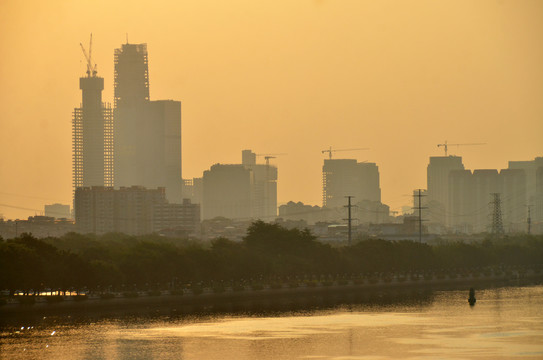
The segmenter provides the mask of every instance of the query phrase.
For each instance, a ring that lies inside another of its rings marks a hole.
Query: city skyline
[[[0,45],[4,54],[0,63],[0,104],[5,111],[0,125],[2,161],[0,167],[0,213],[7,218],[25,218],[50,202],[71,203],[71,110],[81,100],[76,81],[84,75],[86,65],[78,45],[94,33],[93,53],[100,76],[105,78],[104,101],[113,103],[113,50],[126,41],[125,32],[130,43],[147,43],[150,51],[151,98],[177,99],[183,101],[183,177],[198,177],[214,163],[235,163],[240,150],[249,148],[258,153],[286,153],[290,155],[271,160],[279,167],[278,202],[297,201],[319,206],[321,202],[321,169],[325,156],[320,151],[331,146],[338,148],[369,147],[370,151],[334,154],[334,159],[345,158],[374,162],[380,167],[382,202],[396,209],[411,202],[412,189],[426,187],[426,167],[430,156],[442,156],[443,150],[436,144],[484,142],[486,146],[467,148],[449,148],[449,153],[461,155],[467,169],[506,169],[508,161],[531,160],[543,154],[543,103],[543,25],[537,21],[543,5],[537,2],[420,2],[417,8],[399,3],[395,5],[317,2],[250,5],[237,1],[208,8],[204,5],[169,4],[171,12],[153,4],[147,12],[142,4],[134,4],[126,17],[115,23],[121,9],[108,13],[105,2],[97,2],[94,12],[78,12],[78,5],[53,2],[53,6],[7,2],[0,5],[0,33]],[[175,36],[165,27],[138,26],[138,21],[162,19],[174,27]],[[204,16],[206,28],[190,15]],[[69,18],[76,12],[80,19]]]

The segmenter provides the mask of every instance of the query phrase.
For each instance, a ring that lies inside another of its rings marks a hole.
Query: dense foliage
[[[508,266],[538,264],[543,264],[543,236],[524,236],[490,240],[472,244],[459,242],[430,245],[409,241],[366,240],[357,242],[351,246],[333,246],[319,242],[309,231],[289,230],[276,225],[258,221],[252,224],[242,242],[234,242],[220,237],[208,244],[156,236],[134,237],[121,234],[108,234],[101,237],[71,233],[59,238],[36,239],[29,234],[24,234],[14,239],[0,242],[0,289],[19,290],[24,291],[46,289],[64,290],[73,289],[106,289],[110,287],[165,288],[170,285],[201,282],[258,279],[272,281],[279,278],[317,276],[332,274],[353,274],[396,271],[404,272],[467,268],[504,265]]]

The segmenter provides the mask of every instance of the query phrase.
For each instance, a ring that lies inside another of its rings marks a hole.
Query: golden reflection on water
[[[108,320],[93,324],[39,326],[35,329],[25,329],[16,333],[3,333],[1,343],[2,358],[16,359],[35,358],[80,359],[275,359],[505,359],[513,358],[543,359],[543,286],[495,289],[478,292],[475,308],[467,305],[467,293],[454,291],[439,292],[430,305],[371,306],[355,305],[328,310],[269,317],[233,316],[179,318],[173,319],[124,319]]]

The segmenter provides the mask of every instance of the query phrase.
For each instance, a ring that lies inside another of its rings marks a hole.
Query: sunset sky
[[[327,148],[371,148],[367,151],[339,152],[335,158],[354,158],[379,164],[383,202],[395,210],[410,203],[413,188],[426,188],[426,168],[429,156],[443,155],[438,143],[487,143],[482,146],[451,148],[450,153],[463,156],[466,168],[506,168],[508,160],[530,160],[543,154],[543,1],[507,0],[424,0],[411,1],[317,0],[79,1],[35,1],[1,0],[0,5],[0,212],[7,218],[25,218],[43,211],[43,205],[56,202],[72,204],[71,123],[73,108],[80,105],[79,77],[85,75],[85,61],[78,43],[88,44],[89,34],[93,32],[93,57],[98,65],[98,75],[105,78],[104,101],[113,102],[113,50],[125,42],[148,44],[151,100],[173,99],[182,101],[183,178],[200,177],[213,163],[240,163],[242,149],[251,149],[257,153],[288,153],[271,160],[279,169],[278,200],[280,204],[292,200],[321,206],[321,169],[325,155],[320,151]]]

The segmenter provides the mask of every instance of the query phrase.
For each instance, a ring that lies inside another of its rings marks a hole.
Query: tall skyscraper
[[[104,87],[104,79],[96,75],[95,67],[91,62],[90,58],[86,58],[88,62],[87,76],[80,78],[80,88],[82,92],[82,102],[80,107],[74,109],[72,123],[73,169],[73,181],[74,191],[78,188],[84,186],[112,186],[114,181],[113,166],[113,114],[110,105],[102,102],[102,91]]]
[[[366,200],[380,202],[381,198],[380,179],[378,166],[374,163],[359,163],[354,159],[325,159],[323,167],[323,207],[343,207],[346,203],[345,196],[354,196],[354,201],[358,202]]]
[[[126,44],[115,50],[114,56],[115,74],[114,87],[115,108],[114,112],[115,124],[114,128],[115,142],[115,186],[144,186],[148,188],[165,187],[166,191],[166,198],[172,203],[182,203],[181,142],[181,102],[171,100],[151,101],[149,93],[149,78],[147,44]]]

